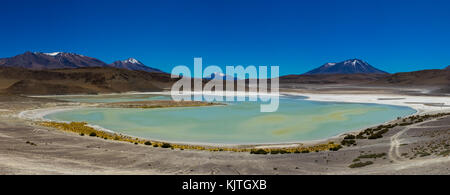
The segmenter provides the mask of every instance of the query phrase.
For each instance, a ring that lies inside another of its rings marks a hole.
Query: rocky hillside
[[[133,91],[160,91],[171,86],[175,81],[171,79],[169,74],[163,73],[153,73],[142,71],[134,71],[123,69],[104,67],[95,67],[71,69],[37,70],[32,70],[21,68],[16,68],[2,67],[0,70],[0,92],[4,93],[13,94],[39,95],[50,94],[85,94],[108,93],[113,93]]]
[[[141,62],[133,58],[121,61],[117,61],[111,64],[107,64],[100,60],[95,58],[73,53],[57,52],[51,53],[31,52],[27,52],[13,57],[5,58],[0,58],[0,67],[10,67],[30,69],[34,70],[55,69],[71,69],[76,68],[99,67],[108,67],[124,69],[131,70],[137,70],[151,72],[163,72],[159,70],[145,65]]]

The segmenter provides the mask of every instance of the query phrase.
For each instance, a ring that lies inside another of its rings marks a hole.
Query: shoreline
[[[172,144],[163,148],[161,142],[152,142],[150,146],[140,139],[137,145],[135,139],[122,140],[104,139],[106,132],[87,127],[84,136],[80,136],[84,129],[81,123],[70,125],[40,125],[40,123],[18,117],[19,112],[30,111],[27,115],[21,113],[22,117],[46,110],[49,112],[58,108],[79,108],[79,106],[93,105],[93,103],[80,104],[41,98],[20,99],[13,97],[4,99],[4,104],[2,108],[10,111],[1,114],[0,121],[4,126],[0,130],[1,148],[4,158],[0,158],[0,173],[7,174],[156,174],[271,174],[434,174],[449,174],[450,159],[448,155],[450,112],[445,115],[420,115],[392,122],[397,126],[383,125],[390,130],[381,137],[369,139],[372,135],[385,131],[376,127],[368,133],[361,135],[365,138],[357,138],[368,129],[356,134],[355,144],[349,146],[350,142],[342,142],[345,137],[338,137],[334,145],[340,145],[342,149],[332,150],[331,145],[307,147],[303,145],[281,144],[257,146],[253,148],[229,148],[225,150],[215,147],[189,146]],[[373,161],[372,165],[354,168],[355,163]],[[371,93],[371,100],[382,103],[384,99],[378,100],[382,95]],[[387,154],[382,158],[369,158],[361,156],[376,156],[381,154]],[[91,137],[90,132],[98,132],[97,136]],[[409,102],[410,96],[402,101]],[[433,111],[435,107],[423,111]],[[302,96],[307,93],[294,93]],[[435,103],[440,100],[432,98]],[[418,99],[426,100],[419,95]],[[328,94],[335,94],[333,90]]]
[[[306,97],[305,100],[314,101],[349,103],[364,103],[379,104],[408,107],[417,111],[410,115],[403,117],[408,117],[414,115],[442,112],[449,112],[450,108],[442,109],[442,107],[432,106],[429,104],[450,105],[450,98],[440,97],[399,95],[387,94],[378,95],[370,94],[322,94],[306,93],[284,92],[279,94],[281,96],[288,95],[293,96]],[[331,137],[315,140],[269,143],[253,143],[249,144],[235,143],[230,144],[224,143],[212,143],[190,142],[150,139],[130,135],[122,134],[128,136],[151,141],[196,146],[223,147],[242,148],[278,148],[308,146],[335,141],[344,135],[358,133],[368,128],[391,123],[397,119],[386,121],[386,122],[354,130],[350,130]],[[72,106],[45,108],[23,111],[18,114],[19,118],[32,120],[35,121],[48,121],[70,123],[69,121],[55,121],[44,118],[46,115],[71,110],[98,106],[98,103],[86,106]],[[109,94],[107,95],[137,95],[144,94],[167,95],[171,94],[167,92],[143,92],[145,93],[129,92],[131,93]],[[89,124],[87,126],[103,131],[111,133],[120,133],[102,127],[97,125]],[[54,96],[33,96],[36,97],[61,97],[61,95],[56,95]],[[422,103],[412,104],[407,102],[420,102]],[[237,93],[240,95],[245,95],[245,93]],[[85,96],[83,95],[72,95],[75,96]],[[254,96],[259,94],[250,94]],[[93,97],[98,95],[89,95]],[[62,95],[65,96],[73,96],[71,95]],[[194,92],[191,94],[199,94]],[[212,93],[206,93],[207,95]]]
[[[408,95],[386,94],[375,95],[373,94],[323,94],[303,93],[299,93],[287,92],[284,94],[296,95],[294,94],[299,94],[307,97],[307,100],[315,101],[330,102],[357,103],[368,103],[388,105],[410,107],[418,112],[413,115],[420,114],[427,114],[435,112],[445,112],[450,111],[450,97],[436,96],[416,96]],[[436,104],[440,105],[442,106],[431,105]]]

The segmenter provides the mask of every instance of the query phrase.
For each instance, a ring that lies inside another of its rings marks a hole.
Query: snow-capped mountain
[[[223,73],[219,72],[215,72],[210,75],[211,76],[205,77],[205,79],[209,79],[224,80],[236,80],[236,78],[229,75],[227,75]]]
[[[104,62],[98,59],[78,54],[73,53],[59,52],[45,53],[37,52],[25,52],[25,53],[13,57],[7,58],[0,58],[0,66],[10,67],[14,67],[30,69],[38,70],[47,69],[62,69],[73,68],[96,67],[108,67],[121,68],[131,70],[140,70],[150,72],[163,72],[157,69],[149,67],[145,65],[139,61],[133,58],[121,61],[117,61],[111,64],[107,64]]]
[[[58,52],[49,53],[33,52],[25,52],[25,53],[13,57],[7,58],[0,58],[0,66],[15,67],[25,68],[30,69],[57,69],[70,68],[93,67],[107,67],[107,64],[95,58],[85,56],[77,54],[72,53]]]
[[[375,74],[386,74],[387,72],[380,70],[361,60],[357,59],[352,59],[337,63],[327,63],[321,66],[306,73],[304,73],[310,75],[315,74],[352,74],[356,73]]]
[[[151,72],[162,72],[161,70],[149,67],[145,65],[141,62],[134,58],[128,58],[127,60],[117,61],[116,61],[109,65],[110,66],[117,68],[122,68],[132,70],[137,70]]]

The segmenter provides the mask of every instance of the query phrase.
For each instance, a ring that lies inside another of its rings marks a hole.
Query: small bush
[[[291,153],[285,150],[280,150],[280,153],[282,154]]]
[[[249,153],[254,154],[265,154],[263,155],[268,154],[268,152],[262,149],[257,149],[259,150],[253,150]]]
[[[357,137],[353,135],[347,135],[343,138],[346,139],[354,139]]]
[[[376,139],[384,137],[382,135],[390,130],[388,129],[383,129],[369,136],[368,139]]]
[[[368,137],[368,139],[376,139],[384,137],[380,134],[376,133],[377,134],[373,134]]]
[[[148,145],[152,145],[150,141],[147,141],[143,144]]]
[[[373,163],[372,161],[368,161],[366,162],[360,162],[349,165],[349,168],[358,168],[366,166],[373,164]]]
[[[387,155],[385,154],[387,153],[380,153],[376,154],[369,154],[361,155],[357,158],[379,158]]]
[[[351,140],[347,139],[345,139],[341,141],[341,144],[347,146],[356,145],[356,141],[352,139]]]
[[[337,151],[343,147],[340,145],[335,146],[328,149],[331,151]]]
[[[84,136],[84,133],[81,133],[78,135],[83,136]]]
[[[272,150],[271,149],[270,154],[279,154],[281,152],[278,150]]]
[[[361,133],[357,135],[356,138],[357,139],[365,139],[367,138],[363,136],[363,133]]]
[[[98,135],[94,132],[92,132],[88,135],[94,137]]]
[[[163,143],[161,147],[164,148],[170,148],[171,146],[171,144],[167,143]]]
[[[450,150],[446,150],[439,153],[440,156],[445,156],[443,157],[448,156],[450,155]]]
[[[423,157],[431,155],[430,153],[426,152],[419,152],[415,154],[418,155],[421,157]]]

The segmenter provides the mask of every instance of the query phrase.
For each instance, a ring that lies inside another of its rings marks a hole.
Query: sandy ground
[[[446,174],[450,174],[450,156],[439,155],[449,149],[450,141],[450,116],[439,118],[408,126],[399,126],[392,129],[380,139],[372,140],[357,140],[357,146],[346,147],[336,152],[327,151],[302,154],[257,155],[246,153],[224,152],[217,152],[156,148],[143,145],[137,145],[88,137],[33,125],[31,120],[18,117],[19,113],[25,110],[53,108],[63,109],[68,106],[74,106],[74,103],[66,103],[46,99],[6,97],[2,96],[0,100],[0,174]],[[421,112],[440,112],[447,108],[443,107],[429,106],[429,103],[443,103],[448,106],[449,97],[419,97],[364,96],[359,95],[359,101],[363,100],[397,105],[402,102],[416,102],[413,106]],[[360,159],[361,162],[371,161],[375,164],[359,168],[348,168],[350,164],[362,154],[387,153],[380,158]],[[311,94],[310,99],[325,101],[333,101],[332,96],[340,101],[355,101],[354,97],[330,95],[315,96]]]

